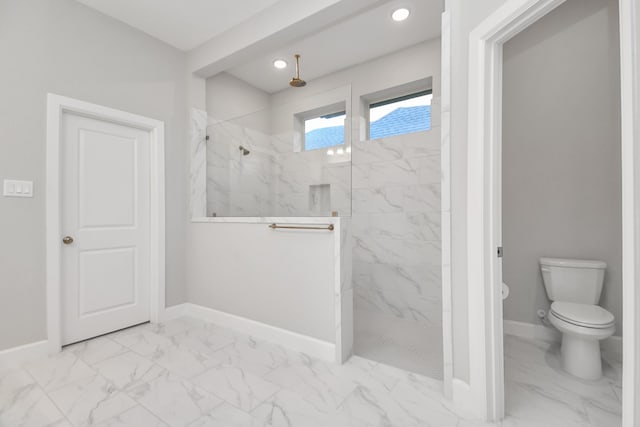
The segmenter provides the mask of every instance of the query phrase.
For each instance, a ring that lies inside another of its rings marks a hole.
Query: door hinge
[[[501,246],[497,247],[497,256],[498,258],[502,258],[503,256],[503,248],[504,247]]]

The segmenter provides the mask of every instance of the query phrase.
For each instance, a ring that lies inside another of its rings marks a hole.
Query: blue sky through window
[[[369,112],[370,120],[369,139],[373,140],[398,135],[428,130],[431,128],[431,105],[432,94],[429,93],[407,99],[402,99],[394,102],[373,104]],[[344,131],[345,113],[337,113],[311,119],[305,120],[305,150],[313,150],[332,147],[344,144]]]
[[[338,113],[336,114],[328,115],[311,119],[305,120],[305,150],[313,150],[331,147],[344,144],[344,125],[346,113]]]
[[[431,105],[432,94],[426,94],[420,96],[388,103],[370,108],[370,140],[392,136],[428,130],[431,128]]]

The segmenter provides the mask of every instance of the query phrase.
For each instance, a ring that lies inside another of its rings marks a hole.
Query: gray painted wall
[[[206,80],[206,95],[207,113],[209,117],[217,121],[223,121],[236,119],[252,115],[265,121],[260,129],[265,131],[269,130],[269,119],[263,117],[269,115],[266,111],[262,114],[258,114],[269,108],[270,104],[270,96],[269,94],[230,74],[223,72]],[[233,102],[228,101],[233,98]]]
[[[504,318],[537,324],[536,309],[549,307],[538,264],[539,257],[544,256],[605,260],[608,265],[601,305],[616,316],[616,336],[622,333],[621,234],[621,182],[618,5],[617,0],[570,0],[507,43],[504,48],[503,205],[504,280],[512,291],[504,304]]]
[[[185,270],[184,266],[187,182],[186,115],[186,59],[183,53],[142,33],[71,0],[1,0],[0,5],[0,94],[0,180],[8,178],[34,180],[34,199],[17,199],[0,197],[0,268],[0,350],[46,339],[45,280],[45,165],[46,93],[51,92],[162,120],[166,127],[166,287],[167,306],[185,301]]]

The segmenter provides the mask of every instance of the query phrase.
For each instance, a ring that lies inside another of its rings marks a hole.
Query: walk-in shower
[[[430,107],[439,105],[439,42],[421,43],[371,62],[342,69],[339,74],[316,80],[304,90],[290,89],[285,78],[279,91],[269,92],[247,84],[245,80],[225,73],[207,79],[207,110],[206,182],[206,215],[222,222],[221,217],[232,217],[229,221],[240,221],[243,216],[276,224],[284,218],[299,220],[305,226],[305,218],[313,217],[315,223],[326,224],[329,217],[339,217],[340,231],[344,238],[340,250],[340,274],[348,263],[349,271],[342,280],[345,295],[352,295],[354,354],[378,362],[441,379],[443,374],[440,202],[440,133],[439,114]],[[398,76],[386,75],[388,69],[399,69]],[[297,260],[299,266],[314,260]],[[318,235],[305,235],[306,240]],[[300,79],[299,68],[295,78]]]

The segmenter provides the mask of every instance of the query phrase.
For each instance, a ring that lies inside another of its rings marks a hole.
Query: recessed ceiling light
[[[279,59],[277,59],[273,61],[273,66],[278,69],[282,69],[286,68],[288,64],[287,63],[285,60]]]
[[[391,15],[393,20],[398,22],[406,20],[409,16],[410,15],[410,11],[406,8],[400,8],[396,10]]]

